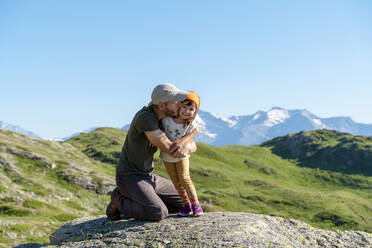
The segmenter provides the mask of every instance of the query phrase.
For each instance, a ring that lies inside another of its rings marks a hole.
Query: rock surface
[[[7,148],[7,151],[15,155],[18,155],[24,158],[26,158],[36,160],[38,161],[45,166],[52,169],[56,168],[56,165],[53,163],[47,158],[41,155],[35,153],[12,147],[8,147],[10,148]]]
[[[334,231],[318,229],[297,220],[287,220],[277,217],[255,214],[223,212],[209,212],[198,218],[182,218],[172,215],[163,221],[157,222],[126,220],[111,222],[104,216],[80,218],[66,224],[50,236],[50,247],[159,247],[348,247],[352,248],[361,247],[372,247],[372,234],[358,231]]]

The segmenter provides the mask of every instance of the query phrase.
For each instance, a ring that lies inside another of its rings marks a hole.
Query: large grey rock
[[[12,147],[8,147],[10,148],[7,148],[7,151],[15,155],[17,155],[26,158],[39,161],[42,164],[48,168],[52,169],[56,168],[56,165],[47,158],[41,155],[37,154],[36,153],[27,151]]]
[[[105,180],[102,179],[98,181],[96,178],[92,178],[88,173],[81,174],[80,172],[76,173],[70,168],[66,170],[65,170],[62,175],[63,179],[67,181],[80,186],[90,191],[101,194],[107,194],[112,191],[115,187],[115,185],[113,181],[109,181]]]
[[[277,217],[245,213],[217,212],[211,212],[197,218],[182,218],[172,215],[163,221],[157,222],[126,220],[111,222],[103,216],[77,219],[63,226],[50,236],[50,247],[149,247],[349,247],[372,247],[372,234],[358,231],[331,231],[318,229],[299,221],[293,220],[287,220]]]

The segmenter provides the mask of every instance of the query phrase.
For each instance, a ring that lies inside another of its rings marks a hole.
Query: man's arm
[[[159,129],[158,130],[145,132],[145,134],[149,140],[149,142],[156,146],[157,147],[164,152],[174,157],[181,158],[182,158],[188,155],[190,151],[190,150],[194,148],[191,146],[187,146],[187,144],[184,144],[181,149],[178,149],[172,152],[171,149],[173,146],[173,142],[170,141],[164,132]]]

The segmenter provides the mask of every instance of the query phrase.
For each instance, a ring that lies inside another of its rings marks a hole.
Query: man
[[[169,213],[175,213],[182,209],[183,205],[181,200],[176,190],[171,181],[152,173],[153,169],[153,162],[154,154],[158,148],[172,156],[180,158],[184,157],[188,154],[196,151],[196,146],[192,139],[196,134],[196,132],[191,133],[172,143],[160,128],[160,120],[167,116],[177,116],[179,109],[179,102],[184,100],[188,96],[188,92],[177,89],[174,85],[168,84],[160,84],[155,87],[151,95],[152,102],[147,106],[137,112],[132,121],[125,140],[116,170],[116,182],[117,186],[111,194],[111,201],[106,210],[107,217],[111,220],[115,220],[119,219],[121,215],[125,218],[135,218],[139,220],[161,220],[167,217]]]

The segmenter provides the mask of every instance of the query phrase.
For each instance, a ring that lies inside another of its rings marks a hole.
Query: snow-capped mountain
[[[200,110],[195,120],[199,128],[199,133],[195,140],[201,142],[211,144],[216,146],[227,145],[251,145],[258,144],[278,136],[281,136],[302,131],[307,131],[319,129],[327,129],[359,135],[365,135],[372,136],[372,124],[363,124],[354,122],[350,117],[341,117],[321,118],[313,114],[306,109],[300,110],[289,110],[278,107],[274,107],[267,112],[259,111],[251,115],[236,116],[232,116],[228,118],[220,116],[204,111]],[[128,129],[130,125],[125,125],[121,129]]]
[[[278,136],[281,136],[302,131],[307,131],[319,129],[327,129],[359,135],[363,135],[372,136],[372,124],[363,124],[355,122],[349,117],[339,117],[321,118],[313,114],[306,109],[300,110],[289,110],[278,107],[274,107],[268,111],[259,111],[251,115],[233,116],[228,118],[200,110],[195,120],[199,128],[199,134],[195,139],[197,141],[217,146],[226,145],[251,145],[258,144]],[[0,120],[0,128],[9,130],[37,138],[41,137],[18,126],[9,124]],[[65,141],[81,133],[92,131],[99,127],[94,127],[83,131],[75,133],[67,137],[58,140]],[[120,129],[128,129],[130,124],[126,124]]]
[[[218,146],[223,145],[232,145],[236,144],[243,145],[252,145],[261,143],[272,138],[302,131],[307,131],[319,129],[327,129],[350,133],[356,135],[372,135],[372,124],[362,124],[354,122],[350,117],[343,117],[321,118],[306,110],[289,110],[278,107],[274,107],[267,112],[259,111],[251,115],[235,116],[228,118],[217,116],[207,112],[199,111],[199,117],[197,120],[200,132],[196,139],[198,141]]]
[[[24,129],[16,125],[14,125],[7,123],[3,121],[0,121],[0,128],[3,129],[8,130],[22,134],[32,137],[36,138],[40,138],[41,137],[30,131]]]
[[[73,133],[72,135],[59,139],[54,139],[52,140],[61,141],[67,141],[67,140],[76,136],[83,133],[88,133],[93,131],[98,128],[100,127],[93,127],[88,129],[87,129],[83,131]]]

